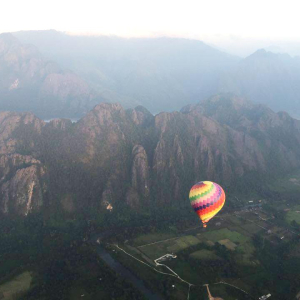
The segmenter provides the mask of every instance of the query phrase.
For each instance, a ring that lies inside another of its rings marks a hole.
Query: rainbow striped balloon
[[[189,195],[190,202],[195,211],[203,222],[203,226],[206,227],[206,223],[212,218],[221,210],[224,205],[225,201],[225,195],[224,191],[221,186],[213,182],[207,181],[201,181],[194,185],[191,189]]]

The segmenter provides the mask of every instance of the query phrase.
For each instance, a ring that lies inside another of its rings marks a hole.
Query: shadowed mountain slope
[[[149,212],[156,208],[186,207],[189,188],[198,180],[210,180],[219,182],[229,193],[240,192],[265,192],[263,182],[300,166],[300,121],[293,119],[286,113],[276,113],[264,106],[251,104],[236,96],[229,94],[215,96],[198,104],[183,108],[181,112],[163,113],[153,116],[143,106],[135,109],[124,110],[120,104],[99,104],[76,123],[63,119],[54,120],[49,123],[45,123],[29,113],[20,114],[4,112],[0,113],[0,128],[1,132],[0,145],[0,209],[2,213],[16,213],[25,215],[33,211],[45,210],[49,213],[57,210],[70,214],[80,210],[83,213],[100,212],[110,208],[119,211],[126,209],[137,211]]]

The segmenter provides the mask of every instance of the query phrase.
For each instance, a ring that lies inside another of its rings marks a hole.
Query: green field
[[[239,257],[238,261],[239,263],[244,264],[253,264],[252,254],[254,253],[255,249],[255,248],[250,242],[246,242],[246,243],[239,245],[236,249],[236,251],[240,252],[243,254]]]
[[[202,242],[212,244],[218,242],[223,245],[227,248],[231,250],[236,250],[239,255],[239,262],[244,264],[248,264],[252,263],[252,256],[254,249],[250,237],[243,234],[234,230],[230,230],[227,228],[209,231],[202,233],[198,233],[197,236],[189,235],[181,237],[176,238],[172,238],[168,240],[164,241],[154,241],[153,244],[137,247],[142,252],[148,257],[153,260],[158,258],[168,253],[177,253],[180,251],[196,245]],[[252,233],[258,232],[260,228],[254,224],[246,224],[248,231],[252,230]],[[144,241],[147,240],[148,234],[147,236],[139,237],[139,241],[142,240]],[[156,235],[149,235],[152,241]],[[162,236],[161,234],[156,237],[161,238]],[[241,231],[239,227],[237,230]],[[200,255],[201,251],[197,254]],[[169,237],[167,234],[165,237]]]
[[[30,272],[26,271],[15,277],[11,280],[7,282],[0,285],[0,298],[2,300],[11,300],[16,299],[21,296],[22,293],[24,293],[29,290],[32,280],[32,276]],[[3,297],[2,299],[1,297],[2,295]]]
[[[177,253],[177,258],[164,261],[164,264],[168,266],[182,278],[196,285],[206,283],[214,283],[213,275],[216,270],[222,274],[223,268],[226,263],[223,257],[224,249],[214,248],[215,243],[223,245],[231,252],[226,255],[232,256],[241,270],[252,268],[254,269],[259,268],[259,262],[252,257],[255,249],[252,243],[251,235],[261,231],[262,229],[252,222],[243,221],[241,217],[234,217],[235,222],[230,222],[224,221],[224,226],[229,222],[228,227],[224,228],[220,227],[195,230],[193,234],[183,236],[177,235],[177,237],[172,234],[154,234],[139,236],[137,240],[134,240],[134,244],[138,243],[143,245],[136,248],[152,260],[154,260],[168,253]],[[216,296],[222,296],[226,299],[238,299],[228,295],[238,293],[235,289],[229,291],[230,287],[213,285],[212,288]],[[205,272],[200,268],[208,262],[208,266],[213,262],[208,270],[207,268]],[[191,294],[190,299],[197,299],[196,288]],[[250,213],[245,217],[252,217],[258,220],[256,216]],[[138,257],[144,261],[148,261],[142,255]],[[238,286],[242,284],[242,276],[240,276],[240,282],[237,283]],[[237,278],[226,278],[226,280],[233,281]],[[160,271],[165,271],[161,266]],[[192,246],[198,246],[193,250]],[[133,253],[134,257],[139,253]],[[235,295],[241,299],[241,295]],[[182,252],[180,251],[187,249],[187,251]]]
[[[170,253],[176,253],[182,250],[198,244],[200,243],[200,241],[197,237],[190,235],[186,236],[185,236],[170,240],[164,241],[150,245],[139,247],[139,250],[146,254],[146,255],[152,259],[155,259],[165,254]]]
[[[214,242],[214,243],[218,242],[223,245],[227,248],[231,250],[235,249],[238,253],[238,262],[242,264],[252,264],[252,255],[255,249],[253,245],[250,237],[233,230],[229,230],[228,228],[224,228],[219,230],[209,231],[201,234],[200,238],[205,240]],[[250,228],[254,231],[257,230],[253,227],[248,227],[248,231]],[[250,223],[240,227],[242,227],[250,225]],[[239,231],[243,231],[240,228]],[[255,226],[258,228],[260,227]],[[236,247],[233,246],[236,245]]]
[[[201,238],[205,238],[207,240],[214,241],[212,242],[217,242],[220,240],[228,239],[233,242],[236,243],[243,243],[248,241],[250,239],[249,238],[235,231],[232,231],[226,228],[223,228],[223,229],[205,232],[206,233],[201,234]]]
[[[233,216],[229,221],[233,224],[239,226],[245,223],[239,218],[235,216]]]
[[[291,173],[277,180],[268,186],[273,190],[279,192],[288,192],[286,191],[292,192],[296,192],[300,191],[300,171],[296,171],[296,172]]]
[[[295,221],[299,224],[300,224],[300,205],[296,205],[298,206],[294,206],[291,210],[287,212],[286,217],[286,221],[290,223],[290,222],[294,220]]]
[[[206,249],[204,249],[196,251],[189,255],[193,258],[199,260],[221,260],[221,258],[211,251]]]
[[[250,224],[246,224],[242,226],[242,228],[252,234],[254,234],[260,231],[261,230],[263,229],[258,226],[257,227],[257,223],[248,223]]]
[[[232,250],[236,250],[234,249],[238,246],[237,245],[228,239],[226,239],[218,241],[219,244],[224,245],[227,249]]]
[[[139,246],[152,243],[159,241],[165,240],[170,238],[174,238],[176,235],[173,233],[153,233],[151,234],[147,234],[141,235],[134,239],[133,241],[133,245],[135,246]]]
[[[178,252],[182,250],[198,244],[200,243],[199,239],[194,236],[191,235],[187,236],[181,237],[175,240],[174,239],[174,244],[171,246],[167,247],[167,249],[170,253],[174,253]]]

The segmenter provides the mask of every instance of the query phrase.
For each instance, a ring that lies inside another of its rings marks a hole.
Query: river
[[[106,249],[96,242],[98,238],[100,238],[104,236],[104,235],[107,236],[107,232],[103,234],[98,235],[92,239],[92,242],[102,260],[106,262],[109,266],[112,269],[126,280],[130,282],[133,286],[141,292],[146,299],[153,300],[163,300],[163,299],[160,295],[156,294],[155,294],[146,287],[141,279],[140,279],[132,273],[110,255]]]

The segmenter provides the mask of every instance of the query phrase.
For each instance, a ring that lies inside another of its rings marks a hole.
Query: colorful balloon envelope
[[[224,191],[221,186],[213,182],[207,181],[201,181],[194,185],[191,189],[189,195],[190,202],[195,211],[203,223],[203,226],[206,227],[207,225],[206,223],[212,218],[221,210],[224,205],[225,201],[225,195]]]

